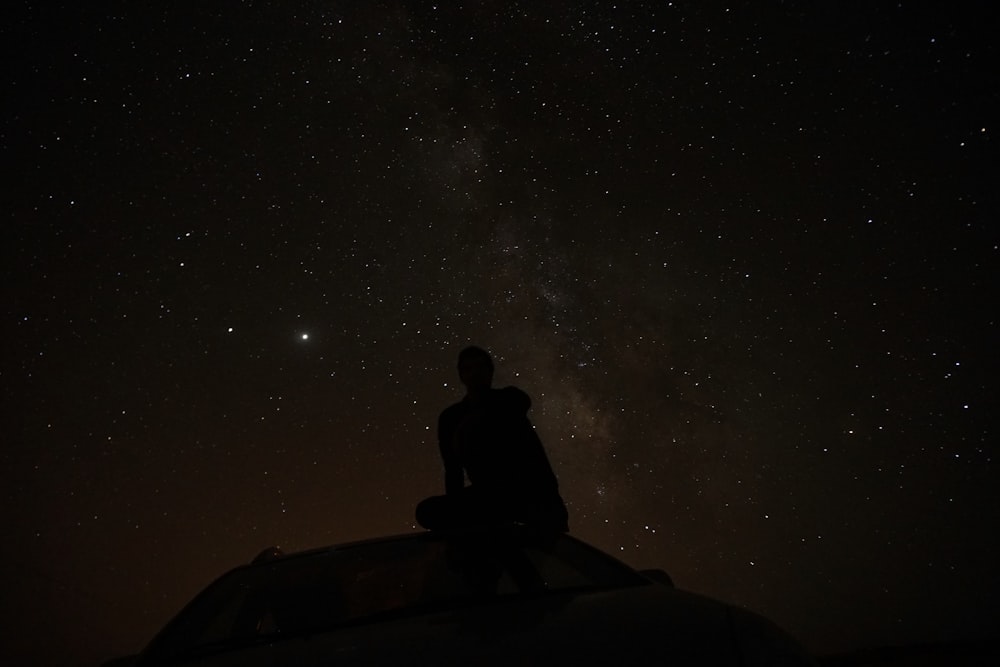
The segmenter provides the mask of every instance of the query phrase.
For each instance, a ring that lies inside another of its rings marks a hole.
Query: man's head
[[[494,369],[492,358],[486,350],[475,346],[468,346],[461,351],[458,358],[458,369],[460,380],[470,392],[491,388]]]

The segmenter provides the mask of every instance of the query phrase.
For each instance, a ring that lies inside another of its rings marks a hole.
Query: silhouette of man
[[[540,440],[527,416],[531,403],[528,394],[515,387],[492,389],[494,365],[489,353],[481,348],[472,346],[461,350],[458,360],[459,376],[467,391],[463,400],[445,409],[440,415],[438,425],[438,441],[445,472],[445,495],[427,498],[417,506],[417,520],[424,527],[430,529],[453,529],[515,522],[546,530],[568,531],[568,513],[558,490],[558,483]]]

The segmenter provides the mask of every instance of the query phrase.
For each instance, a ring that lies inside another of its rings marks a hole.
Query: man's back
[[[526,413],[531,403],[527,394],[516,387],[508,387],[503,389],[491,390],[473,401],[467,399],[448,408],[441,414],[439,435],[446,466],[462,466],[471,483],[486,492],[506,498],[543,498],[558,495],[558,484],[542,445]]]

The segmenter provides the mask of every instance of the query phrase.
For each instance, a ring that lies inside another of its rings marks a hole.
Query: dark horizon
[[[887,645],[997,639],[1000,500],[994,458],[997,439],[997,228],[995,31],[976,6],[671,3],[427,4],[400,0],[380,3],[181,3],[151,10],[123,2],[55,7],[19,2],[0,30],[7,56],[0,141],[4,157],[3,417],[11,427],[1,454],[5,535],[0,663],[92,663],[138,650],[201,587],[273,543],[292,550],[415,530],[415,503],[443,490],[434,432],[438,412],[461,396],[453,359],[467,343],[487,347],[497,363],[496,385],[523,388],[570,513],[570,532],[634,566],[667,569],[678,586],[760,611],[822,655]]]

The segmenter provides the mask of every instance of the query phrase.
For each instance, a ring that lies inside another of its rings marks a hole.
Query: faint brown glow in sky
[[[5,166],[3,411],[9,434],[0,454],[7,538],[1,621],[11,630],[10,662],[90,661],[135,650],[204,584],[272,543],[294,549],[414,529],[413,505],[443,487],[433,431],[438,412],[459,397],[454,356],[468,342],[486,346],[497,358],[499,382],[525,388],[570,509],[572,532],[636,566],[665,568],[682,587],[756,608],[820,651],[995,634],[997,541],[996,416],[996,225],[994,40],[974,10],[889,5],[844,8],[667,3],[504,3],[464,8],[416,3],[307,3],[295,9],[257,1],[221,8],[208,4],[48,8],[22,3],[0,30],[9,55],[0,136]]]

